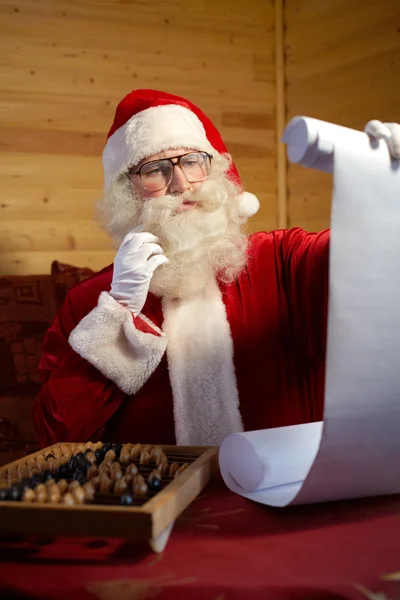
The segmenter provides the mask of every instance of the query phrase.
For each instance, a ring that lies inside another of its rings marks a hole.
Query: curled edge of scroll
[[[272,506],[284,506],[293,501],[299,492],[313,464],[319,448],[323,429],[323,422],[310,423],[270,429],[231,434],[221,444],[219,455],[219,461],[222,476],[227,486],[233,491],[251,499],[258,500],[260,493],[268,493],[268,503]]]

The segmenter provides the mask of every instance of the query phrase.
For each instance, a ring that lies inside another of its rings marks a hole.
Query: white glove
[[[129,308],[136,317],[145,305],[151,279],[156,268],[169,261],[158,244],[158,238],[152,234],[143,231],[142,226],[139,226],[126,235],[116,255],[114,262],[114,269],[110,295],[121,304]]]
[[[400,124],[396,123],[384,123],[378,120],[371,120],[365,125],[364,131],[372,137],[379,139],[384,139],[388,146],[391,155],[393,159],[400,159]]]

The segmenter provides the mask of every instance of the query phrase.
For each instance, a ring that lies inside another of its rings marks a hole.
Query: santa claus
[[[243,190],[240,177],[216,128],[198,108],[184,98],[152,90],[135,90],[119,103],[104,151],[105,192],[98,206],[99,219],[119,247],[113,264],[71,290],[45,338],[40,370],[44,383],[34,405],[36,427],[42,446],[61,441],[104,440],[130,442],[218,445],[229,433],[321,420],[323,405],[328,282],[329,232],[309,233],[297,228],[245,236],[242,223],[258,210],[258,199]],[[372,121],[368,126],[369,133],[386,138],[394,155],[398,153],[399,129]]]

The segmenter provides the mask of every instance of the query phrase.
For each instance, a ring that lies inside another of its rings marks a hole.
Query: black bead
[[[122,444],[120,443],[115,443],[114,445],[113,443],[112,449],[115,453],[117,457],[118,458],[119,458],[122,448]]]
[[[104,456],[112,447],[112,442],[106,442],[101,449],[103,452],[104,450]]]
[[[22,493],[28,488],[32,488],[33,487],[32,480],[29,478],[25,478],[23,479],[22,479],[19,485]]]
[[[37,473],[33,475],[31,479],[33,487],[34,486],[35,486],[42,482],[42,475],[41,473]]]
[[[60,465],[57,471],[57,476],[62,479],[68,476],[69,473],[68,466],[67,464],[63,464],[61,465]]]
[[[134,497],[132,493],[127,492],[122,495],[120,499],[120,504],[124,506],[132,506],[134,502]]]
[[[81,485],[83,485],[87,480],[86,476],[82,471],[78,470],[73,474],[73,479],[77,481]]]
[[[20,488],[18,484],[11,486],[8,493],[8,499],[12,501],[19,501],[21,498],[21,492]]]
[[[6,488],[2,488],[1,490],[0,488],[0,501],[4,501],[8,499],[8,491],[10,491]]]
[[[103,460],[104,456],[105,455],[102,455],[101,449],[98,449],[94,451],[94,454],[96,458],[96,460],[98,464]]]
[[[80,461],[84,456],[85,455],[81,452],[80,452],[75,455],[78,461]]]
[[[47,470],[43,473],[43,475],[42,479],[44,483],[45,482],[51,479],[53,479],[53,473],[51,471]]]
[[[46,461],[50,459],[51,458],[55,458],[55,457],[54,455],[50,453],[51,454],[48,454],[45,458]]]
[[[83,455],[79,460],[78,458],[78,467],[83,470],[86,471],[92,465],[86,459]]]
[[[67,466],[68,464],[68,470],[74,472],[78,467],[78,461],[76,457],[74,456],[68,461]]]
[[[161,480],[159,478],[155,477],[148,481],[148,489],[151,491],[156,492],[160,490],[162,486]]]

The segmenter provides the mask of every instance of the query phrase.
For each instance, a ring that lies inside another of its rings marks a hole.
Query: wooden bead
[[[132,451],[133,445],[134,444],[128,443],[127,444],[123,444],[123,448],[121,449],[124,449],[128,451],[130,453],[131,449]]]
[[[142,447],[140,444],[136,444],[131,450],[130,454],[131,458],[131,459],[135,459],[139,458],[142,451]]]
[[[129,464],[130,462],[130,451],[124,447],[123,447],[121,451],[119,460],[121,464]]]
[[[157,465],[159,465],[166,461],[167,462],[169,461],[164,453],[165,452],[161,452],[155,459],[156,466]]]
[[[145,451],[143,451],[140,456],[140,464],[141,464],[145,465],[150,463],[151,459],[149,452]]]
[[[106,473],[104,473],[104,472],[100,474],[100,492],[103,493],[108,493],[111,491],[113,483]]]
[[[27,469],[25,468],[23,469],[21,469],[18,474],[20,480],[24,479],[29,477],[29,474]]]
[[[121,470],[114,470],[111,474],[111,478],[113,481],[117,481],[123,479],[123,474]]]
[[[36,503],[42,504],[47,503],[48,499],[48,496],[46,491],[41,491],[38,493],[36,493]]]
[[[133,478],[133,485],[142,484],[140,483],[145,483],[145,480],[143,476],[139,474]]]
[[[75,503],[75,499],[73,494],[71,493],[67,493],[63,496],[62,501],[62,503],[68,505],[74,505]]]
[[[47,462],[47,469],[51,471],[51,472],[55,472],[58,468],[59,464],[59,461],[58,460],[54,458],[50,458]]]
[[[90,480],[98,476],[99,473],[99,469],[94,465],[93,465],[88,469],[87,474],[87,479]]]
[[[110,468],[110,472],[113,473],[117,471],[121,471],[122,473],[122,469],[121,466],[119,462],[115,462],[113,463],[112,463]]]
[[[114,461],[116,457],[116,453],[111,449],[109,450],[108,450],[104,458],[105,461],[109,461],[112,462]]]
[[[90,480],[91,485],[94,487],[95,491],[98,491],[100,488],[100,476],[96,476]]]
[[[121,495],[127,491],[128,487],[127,483],[122,479],[120,479],[116,481],[114,487],[114,493],[120,495]]]
[[[63,454],[60,446],[56,446],[52,451],[52,453],[57,460],[60,460]]]
[[[99,442],[95,443],[93,449],[93,450],[97,450],[102,448],[103,444],[100,440]]]
[[[45,484],[46,487],[50,487],[56,485],[56,481],[54,479],[50,479],[46,481]]]
[[[99,471],[100,473],[105,472],[108,474],[109,473],[111,469],[111,464],[113,463],[105,462],[104,461],[100,464],[99,469]]]
[[[138,482],[140,483],[136,483],[133,490],[135,495],[140,497],[146,496],[146,495],[148,491],[148,487],[146,483],[144,482]]]
[[[86,448],[84,444],[78,444],[76,448],[74,453],[76,454],[80,453],[84,453],[86,449]]]
[[[87,482],[82,486],[83,492],[84,490],[85,499],[89,501],[93,500],[95,495],[95,489],[92,482]]]
[[[70,449],[67,449],[64,453],[63,451],[63,455],[62,459],[63,463],[68,462],[72,456],[72,453]]]
[[[62,495],[59,488],[56,484],[48,488],[48,496],[49,502],[53,504],[55,503],[59,503],[61,500]]]
[[[137,466],[133,463],[129,465],[126,470],[126,474],[130,474],[133,478],[134,477],[138,474],[138,470]]]
[[[130,488],[131,488],[133,481],[133,476],[131,474],[127,473],[126,473],[123,478],[129,489]]]
[[[25,502],[34,502],[36,498],[36,494],[34,490],[30,488],[26,488],[23,494],[22,501]]]
[[[151,459],[157,463],[157,459],[162,456],[166,456],[165,455],[161,447],[160,446],[156,446],[154,447],[153,447],[150,453]]]
[[[70,452],[70,446],[67,444],[61,444],[59,447],[63,455],[65,455],[66,452]]]
[[[72,493],[72,492],[80,486],[79,482],[75,480],[74,480],[70,482],[68,486],[68,492]]]
[[[171,464],[169,470],[169,474],[172,476],[174,476],[177,471],[178,470],[180,465],[177,463],[175,462]]]
[[[159,470],[161,474],[165,474],[169,473],[169,464],[167,459],[165,459],[157,468],[157,470]]]
[[[85,448],[88,450],[94,451],[94,446],[93,442],[90,442],[90,441],[85,444]]]
[[[89,452],[86,456],[86,460],[92,465],[95,465],[97,460],[95,454],[93,452]]]
[[[57,485],[59,489],[61,494],[64,494],[68,488],[68,484],[67,480],[63,479],[62,479],[57,482]]]
[[[85,493],[82,487],[78,487],[73,491],[73,495],[77,504],[83,504],[85,499]]]
[[[39,483],[41,484],[36,485],[34,489],[35,489],[36,494],[42,493],[46,493],[47,495],[47,488],[45,484]]]
[[[142,448],[142,452],[148,452],[150,455],[152,450],[153,450],[153,446],[148,444],[143,447]]]

